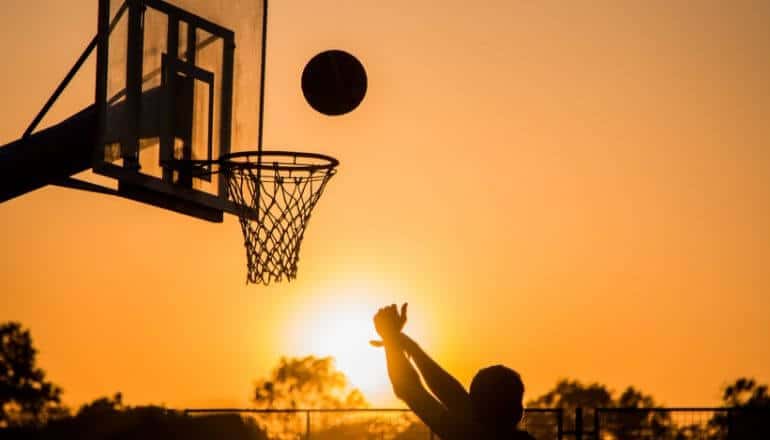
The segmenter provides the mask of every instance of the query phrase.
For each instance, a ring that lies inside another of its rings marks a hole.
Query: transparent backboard
[[[264,25],[267,0],[100,0],[99,23],[100,37],[97,60],[97,105],[99,133],[94,153],[93,171],[118,179],[120,191],[135,199],[210,220],[221,221],[222,212],[237,212],[237,208],[226,199],[226,182],[204,169],[181,166],[187,160],[214,160],[234,149],[254,149],[258,148],[263,72]]]

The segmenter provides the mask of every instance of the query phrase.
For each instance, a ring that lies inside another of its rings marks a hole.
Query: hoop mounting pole
[[[266,59],[267,37],[268,5],[268,0],[263,0],[263,11],[262,34],[261,48],[260,91],[259,113],[258,130],[258,150],[261,152],[263,148],[264,115],[266,71]]]
[[[267,33],[268,11],[268,0],[263,0],[262,40],[261,42],[260,91],[258,134],[258,149],[259,153],[257,159],[258,163],[257,174],[257,180],[261,182],[261,165],[263,146],[265,97],[266,67]],[[258,184],[256,192],[256,200],[257,216],[259,216],[261,211],[260,207],[261,199],[261,188]]]

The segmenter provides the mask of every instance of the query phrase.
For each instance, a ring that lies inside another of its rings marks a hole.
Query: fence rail
[[[770,408],[680,407],[676,408],[587,408],[565,409],[559,408],[527,409],[520,427],[526,430],[538,440],[739,440],[770,439]],[[188,415],[237,414],[252,418],[274,438],[280,439],[327,440],[343,438],[410,440],[437,439],[430,429],[417,419],[411,410],[398,408],[328,409],[277,409],[204,408],[183,410]]]

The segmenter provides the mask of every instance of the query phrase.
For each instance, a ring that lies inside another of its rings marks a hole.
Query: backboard
[[[261,148],[261,116],[263,100],[266,0],[100,0],[96,97],[98,135],[93,157],[93,171],[119,180],[118,190],[136,199],[212,221],[221,221],[223,212],[238,213],[237,207],[227,200],[225,183],[219,174],[168,166],[171,160],[214,160],[235,150]]]

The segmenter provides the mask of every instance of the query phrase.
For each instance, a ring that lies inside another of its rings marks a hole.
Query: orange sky
[[[281,354],[332,354],[376,403],[392,404],[378,351],[368,347],[368,317],[380,303],[410,301],[412,333],[466,384],[479,367],[502,362],[522,371],[531,398],[545,392],[561,377],[604,382],[616,390],[632,383],[669,405],[717,405],[720,386],[742,374],[770,382],[770,231],[770,32],[770,3],[762,1],[625,1],[558,2],[486,1],[480,6],[464,1],[361,1],[273,0],[270,8],[266,132],[266,144],[332,154],[343,165],[319,204],[305,238],[297,281],[266,287],[244,286],[244,259],[238,223],[211,224],[115,198],[50,187],[0,205],[0,320],[18,320],[30,327],[50,378],[65,387],[65,401],[72,405],[121,390],[130,404],[163,403],[172,406],[247,405],[253,380],[266,374]],[[95,32],[96,0],[60,1],[8,0],[0,17],[0,37],[5,69],[0,70],[0,143],[15,141]],[[356,53],[369,71],[369,94],[357,111],[340,119],[317,115],[305,104],[298,85],[302,67],[315,53],[334,47]],[[92,63],[53,110],[50,124],[87,105],[94,94]]]

